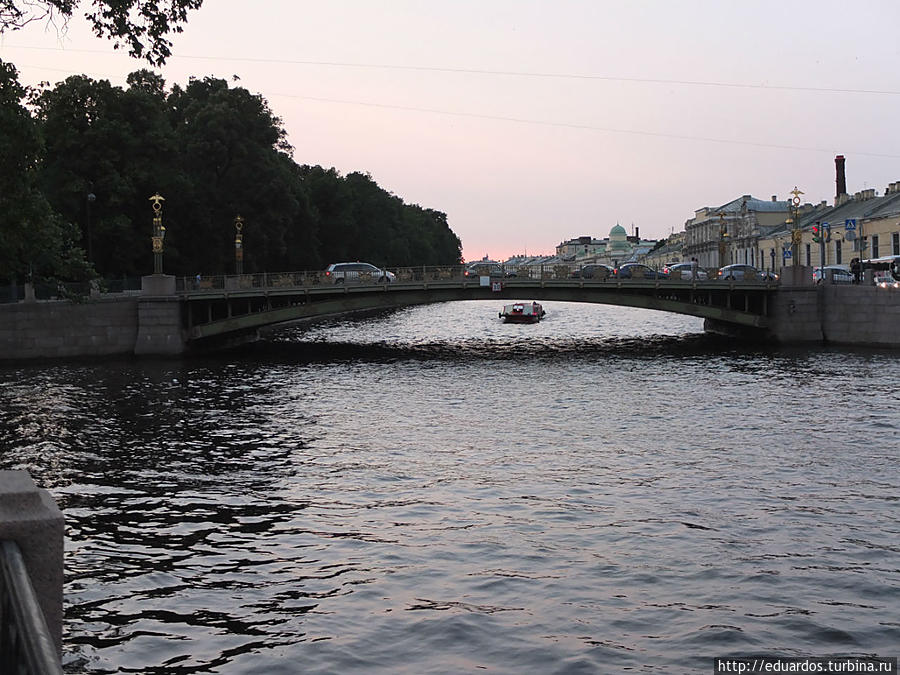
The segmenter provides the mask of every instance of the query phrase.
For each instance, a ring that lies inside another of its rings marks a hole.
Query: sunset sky
[[[287,129],[296,162],[370,173],[381,186],[409,202],[447,212],[451,227],[461,238],[466,259],[552,252],[559,242],[580,235],[604,237],[617,222],[655,239],[680,230],[697,208],[722,204],[742,195],[784,199],[796,184],[810,203],[834,199],[834,155],[845,154],[848,190],[877,189],[900,179],[900,2],[889,1],[769,0],[740,3],[714,1],[498,0],[328,0],[207,0],[174,39],[174,55],[161,71],[168,84],[185,84],[189,77],[217,76],[262,95]],[[127,73],[146,66],[91,35],[83,20],[74,17],[64,34],[42,23],[0,37],[0,58],[17,66],[23,83],[33,84],[83,74],[124,86]]]

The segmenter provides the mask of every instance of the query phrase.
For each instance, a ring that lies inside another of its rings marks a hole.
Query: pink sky
[[[208,0],[175,39],[174,56],[161,72],[169,83],[185,83],[190,76],[240,77],[238,84],[264,96],[284,122],[298,162],[370,173],[381,186],[409,202],[445,211],[468,259],[504,258],[516,253],[551,253],[560,241],[582,235],[604,237],[617,222],[650,238],[681,230],[696,208],[721,204],[743,194],[783,198],[797,184],[810,202],[834,199],[834,155],[846,155],[848,190],[878,189],[900,178],[900,77],[897,73],[900,5],[894,1],[759,1],[751,3],[573,0],[455,0],[451,2],[340,0],[268,0],[250,5],[239,0]],[[56,81],[79,72],[123,86],[126,73],[145,66],[90,35],[81,20],[73,19],[64,38],[38,24],[0,37],[0,58],[15,63],[25,82]]]

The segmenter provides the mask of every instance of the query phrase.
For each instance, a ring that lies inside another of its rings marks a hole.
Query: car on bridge
[[[777,276],[771,273],[763,272],[752,266],[747,264],[733,264],[720,268],[717,275],[719,280],[736,281],[748,281],[777,280]]]
[[[615,276],[620,279],[665,279],[669,276],[664,272],[658,271],[646,265],[639,263],[625,263],[615,270]]]
[[[601,280],[613,277],[615,273],[615,269],[611,266],[603,264],[587,264],[575,270],[570,274],[570,278],[593,279]]]
[[[325,273],[326,280],[336,284],[341,284],[347,282],[363,282],[367,281],[380,283],[395,282],[396,276],[388,270],[383,270],[369,263],[357,262],[332,263],[326,268]]]
[[[840,265],[825,265],[823,274],[823,267],[815,267],[813,271],[813,279],[815,283],[820,284],[827,279],[829,271],[833,271],[833,283],[853,283],[853,276],[848,266]]]
[[[516,272],[506,269],[501,263],[493,263],[481,261],[476,263],[471,264],[464,270],[464,279],[476,279],[482,276],[495,277],[517,277]]]
[[[669,265],[664,268],[664,272],[668,274],[670,278],[679,279],[693,280],[696,268],[696,280],[703,281],[708,279],[708,273],[703,269],[690,262],[682,262]]]

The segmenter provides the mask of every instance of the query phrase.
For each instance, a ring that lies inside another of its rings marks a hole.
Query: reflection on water
[[[234,355],[186,361],[128,361],[0,369],[0,449],[3,468],[25,468],[58,499],[66,515],[66,659],[69,672],[109,673],[490,672],[708,672],[711,656],[739,653],[892,655],[900,641],[900,574],[897,563],[898,357],[890,352],[780,349],[743,346],[702,335],[698,320],[638,310],[558,303],[540,325],[510,326],[499,322],[492,303],[468,302],[284,328],[259,347]]]

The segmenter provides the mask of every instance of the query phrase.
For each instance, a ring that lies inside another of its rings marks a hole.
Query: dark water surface
[[[564,303],[548,304],[548,320],[533,326],[506,326],[496,320],[500,303],[462,302],[281,330],[258,350],[194,360],[71,363],[0,367],[0,468],[25,468],[57,498],[66,516],[65,660],[70,673],[524,673],[711,672],[712,656],[739,654],[896,656],[900,650],[900,352],[742,347],[703,336],[698,320],[640,310]]]

